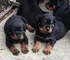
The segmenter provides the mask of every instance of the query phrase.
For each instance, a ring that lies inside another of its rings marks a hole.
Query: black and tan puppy
[[[18,55],[19,54],[19,50],[14,46],[14,43],[20,43],[21,45],[21,49],[22,53],[26,54],[26,52],[27,54],[29,50],[28,49],[28,39],[25,33],[26,29],[26,22],[25,21],[26,19],[20,16],[13,16],[9,18],[9,19],[5,24],[4,29],[6,36],[6,45],[14,55]]]
[[[69,31],[70,27],[70,9],[69,0],[50,0],[50,2],[46,3],[46,8],[50,10],[54,10],[53,11],[53,14],[56,18],[57,20],[62,22],[65,26],[67,30],[65,31]],[[51,9],[51,8],[52,8],[53,9]]]
[[[66,32],[66,29],[63,23],[60,22],[55,19],[55,17],[48,13],[42,15],[40,15],[36,18],[41,22],[38,24],[38,29],[36,30],[35,37],[35,44],[32,50],[32,51],[36,53],[40,50],[41,46],[41,43],[44,42],[46,43],[46,46],[44,50],[43,49],[44,54],[48,54],[47,55],[51,53],[51,51],[53,48],[53,47],[57,40],[62,38],[62,36],[63,38]]]

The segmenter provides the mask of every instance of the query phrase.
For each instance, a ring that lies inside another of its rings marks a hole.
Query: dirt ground
[[[19,49],[20,50],[20,54],[17,56],[12,55],[12,54],[6,46],[5,41],[6,40],[4,32],[4,25],[5,23],[11,15],[9,16],[4,20],[0,23],[0,60],[70,60],[70,31],[66,33],[65,37],[58,41],[57,42],[54,47],[51,54],[49,55],[47,55],[43,54],[43,50],[45,46],[45,45],[43,42],[41,50],[37,53],[33,53],[32,50],[31,50],[34,44],[33,40],[34,41],[33,37],[34,39],[34,33],[31,33],[27,31],[26,32],[27,35],[29,40],[29,52],[30,53],[26,54],[21,53],[20,46],[20,44],[15,44],[18,50]],[[49,11],[47,10],[46,10],[45,6],[44,8],[44,3],[47,3],[46,2],[47,1],[43,1],[45,2],[39,5],[41,6],[41,8],[45,11]]]

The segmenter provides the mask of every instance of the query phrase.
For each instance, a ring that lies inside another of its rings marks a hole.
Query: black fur
[[[26,18],[29,24],[34,28],[37,26],[37,22],[39,21],[35,20],[36,16],[37,16],[43,13],[42,9],[38,6],[37,1],[38,0],[21,0],[21,1],[17,14],[22,16]]]
[[[66,27],[66,31],[69,31],[70,27],[70,9],[69,0],[50,0],[50,4],[55,5],[56,8],[55,9],[53,13],[53,14],[56,18],[57,20],[62,22],[65,26]]]

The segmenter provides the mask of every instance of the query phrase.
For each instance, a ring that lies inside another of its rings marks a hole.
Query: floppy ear
[[[42,22],[40,21],[44,19],[44,15],[40,15],[36,16],[35,20],[37,20],[37,24],[38,23]]]
[[[11,32],[13,32],[13,27],[12,29],[13,25],[14,24],[11,24],[8,31],[10,36]]]

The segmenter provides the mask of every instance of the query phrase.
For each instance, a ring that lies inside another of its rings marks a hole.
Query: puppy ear
[[[20,17],[25,24],[23,24],[23,29],[25,33],[26,31],[26,24],[28,24],[27,20],[23,17],[21,15]]]
[[[40,21],[44,19],[44,15],[39,15],[37,16],[36,16],[35,20],[37,20],[37,23],[42,22]]]
[[[13,32],[13,27],[12,29],[13,25],[10,25],[9,29],[8,30],[9,35],[11,35],[11,32]]]

